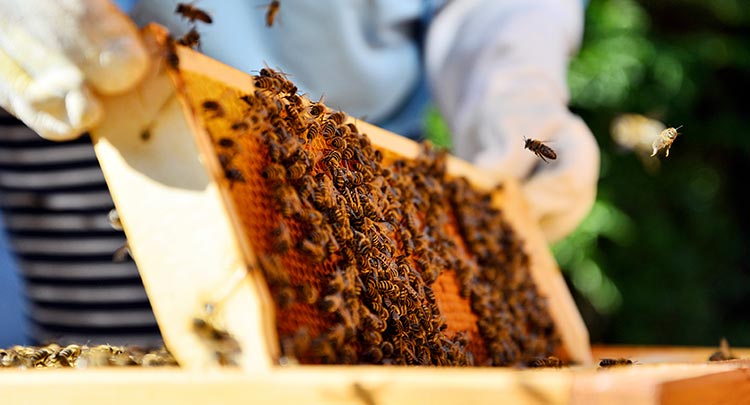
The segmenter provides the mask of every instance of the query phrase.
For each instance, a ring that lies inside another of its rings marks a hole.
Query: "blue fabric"
[[[0,212],[0,348],[9,347],[18,344],[24,345],[29,343],[26,331],[25,304],[25,300],[22,293],[23,292],[22,283],[18,275],[17,267],[10,253],[10,248],[2,225],[3,223],[2,215]]]
[[[129,13],[137,2],[139,1],[137,0],[115,0],[114,3],[123,11],[127,13]]]

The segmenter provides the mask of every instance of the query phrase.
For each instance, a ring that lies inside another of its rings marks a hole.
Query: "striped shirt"
[[[0,208],[4,222],[3,226],[26,288],[28,329],[33,344],[55,342],[127,344],[150,346],[161,344],[161,340],[156,323],[134,262],[130,258],[121,262],[113,262],[113,253],[126,242],[123,232],[112,229],[108,221],[108,214],[113,205],[89,137],[84,136],[74,141],[59,143],[42,139],[16,119],[0,109]]]

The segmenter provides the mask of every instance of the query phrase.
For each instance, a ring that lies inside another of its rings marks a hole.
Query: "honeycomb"
[[[537,292],[529,270],[529,260],[524,244],[491,201],[490,194],[474,189],[467,180],[446,175],[446,154],[424,145],[420,157],[411,160],[374,147],[343,112],[331,110],[324,103],[307,100],[284,74],[265,67],[254,79],[255,92],[245,93],[197,72],[180,72],[186,96],[194,115],[209,137],[221,169],[220,184],[231,195],[231,208],[242,224],[242,232],[256,256],[275,304],[276,326],[283,360],[307,364],[386,364],[452,366],[504,366],[520,364],[557,353],[561,342],[547,308],[546,299]]]

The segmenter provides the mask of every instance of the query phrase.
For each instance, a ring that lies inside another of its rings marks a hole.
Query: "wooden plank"
[[[659,390],[659,403],[666,405],[679,405],[692,403],[697,404],[750,404],[750,362],[744,359],[745,367],[735,370],[674,381],[662,384]]]
[[[203,369],[217,364],[213,353],[192,330],[192,319],[201,313],[205,302],[215,300],[216,291],[223,291],[239,277],[238,290],[223,303],[220,322],[241,342],[243,351],[242,366],[247,369],[267,368],[272,363],[273,349],[263,332],[264,310],[258,286],[264,285],[246,274],[246,262],[234,235],[217,184],[209,177],[200,157],[186,114],[175,96],[173,82],[168,78],[163,65],[154,63],[148,79],[132,93],[102,100],[107,114],[103,124],[92,132],[95,150],[120,217],[165,342],[182,366]],[[160,60],[161,49],[154,39],[164,32],[152,27],[145,37],[155,60]],[[150,134],[145,142],[141,135],[146,129]]]
[[[462,403],[500,403],[528,404],[545,403],[605,404],[632,403],[644,404],[671,403],[697,403],[689,394],[695,393],[697,399],[743,399],[741,395],[720,395],[735,388],[738,394],[746,395],[748,383],[748,365],[746,361],[705,364],[656,364],[601,370],[588,366],[559,369],[521,370],[506,368],[454,368],[363,366],[300,366],[245,372],[229,369],[205,371],[170,368],[158,369],[129,368],[81,369],[40,369],[32,370],[0,369],[0,389],[3,393],[3,403],[108,404],[130,403],[149,404],[218,403],[421,403],[449,404]]]
[[[354,404],[405,403],[455,404],[459,403],[488,404],[502,402],[521,404],[561,404],[569,402],[572,373],[565,371],[515,371],[508,369],[391,367],[373,366],[330,367],[324,366],[303,366],[276,370],[269,373],[246,373],[219,371],[211,373],[183,372],[172,370],[43,370],[9,373],[0,372],[0,388],[4,392],[3,403],[108,404],[131,404],[242,403]]]
[[[572,389],[571,403],[580,404],[658,404],[661,400],[661,388],[665,384],[703,376],[722,375],[726,372],[743,368],[742,364],[725,362],[710,364],[653,364],[639,365],[582,371],[576,375]],[[719,381],[723,381],[723,377],[719,377]]]

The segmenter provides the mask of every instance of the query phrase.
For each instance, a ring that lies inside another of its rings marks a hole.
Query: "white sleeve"
[[[454,153],[466,159],[475,161],[479,153],[490,148],[502,148],[502,133],[482,129],[483,122],[495,119],[498,114],[511,114],[517,109],[543,105],[553,110],[550,114],[563,114],[569,97],[566,82],[566,74],[569,57],[579,46],[582,34],[583,6],[581,0],[465,0],[450,2],[435,18],[427,35],[426,60],[431,87],[436,101],[456,137]]]

